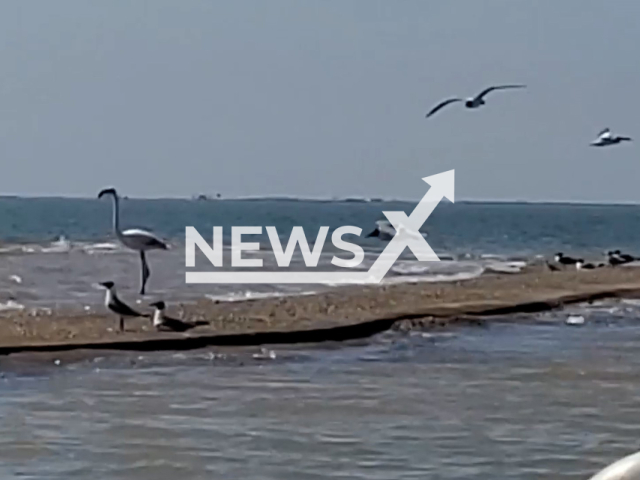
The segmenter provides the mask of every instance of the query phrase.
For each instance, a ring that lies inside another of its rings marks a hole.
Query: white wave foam
[[[583,325],[585,323],[585,319],[584,316],[578,315],[571,315],[565,320],[565,324],[575,326],[579,325]]]
[[[620,303],[626,304],[634,306],[640,306],[640,299],[624,298],[622,299],[620,299]]]
[[[442,271],[424,275],[406,275],[386,276],[378,285],[384,285],[410,283],[418,283],[453,282],[472,279],[481,276],[485,270],[483,266],[479,265],[473,265],[465,271]],[[329,284],[329,286],[336,287],[351,285],[366,284],[365,281],[361,282],[345,279],[343,282],[339,281]]]
[[[25,306],[15,301],[10,299],[5,303],[0,302],[0,311],[15,310],[21,310],[25,309]]]
[[[487,263],[484,267],[488,270],[499,273],[519,273],[527,266],[527,262],[517,261],[510,262],[495,262]]]
[[[87,244],[82,246],[82,250],[89,254],[109,252],[115,251],[121,249],[120,245],[115,243],[109,242],[103,242],[99,243],[95,243]]]
[[[205,294],[205,298],[213,301],[224,302],[234,302],[255,299],[277,298],[295,296],[301,296],[312,295],[318,292],[312,290],[295,292],[259,292],[247,290],[246,291],[234,292],[219,295]]]
[[[479,265],[475,270],[470,271],[446,274],[447,273],[442,273],[429,275],[411,276],[397,276],[384,278],[380,283],[384,285],[392,284],[413,283],[453,282],[473,279],[481,276],[485,269]]]
[[[392,272],[402,275],[414,275],[424,273],[429,271],[433,268],[425,262],[397,262],[391,269]]]
[[[81,250],[88,254],[110,252],[126,249],[118,243],[108,242],[89,243],[83,242],[72,242],[62,235],[58,240],[47,244],[27,243],[6,244],[0,247],[0,254],[53,254],[68,253],[73,250]]]
[[[60,236],[58,240],[52,243],[47,247],[42,247],[40,250],[41,253],[68,253],[71,249],[71,244],[64,236]]]

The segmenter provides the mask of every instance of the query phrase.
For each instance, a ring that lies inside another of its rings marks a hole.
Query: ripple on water
[[[135,356],[135,366],[122,356],[51,367],[40,375],[6,377],[0,384],[0,474],[55,478],[86,478],[89,474],[101,478],[231,478],[258,479],[365,478],[369,479],[430,478],[467,479],[506,476],[525,480],[543,477],[586,478],[600,467],[639,448],[640,362],[636,353],[640,345],[640,328],[630,319],[593,322],[574,328],[565,326],[559,313],[558,321],[538,324],[494,323],[488,328],[461,328],[444,335],[388,334],[368,343],[347,344],[341,347],[275,348],[277,360],[253,360],[254,348],[242,351],[181,353]],[[605,315],[597,310],[584,315]]]

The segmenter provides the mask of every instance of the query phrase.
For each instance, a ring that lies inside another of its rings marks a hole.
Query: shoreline
[[[125,332],[115,332],[116,318],[110,315],[55,311],[50,314],[30,315],[24,312],[5,313],[0,318],[0,356],[16,353],[113,350],[120,351],[174,351],[198,349],[213,346],[251,346],[277,344],[315,343],[366,338],[393,328],[426,328],[460,325],[466,323],[483,323],[492,317],[521,313],[534,313],[556,309],[568,304],[591,302],[608,298],[640,298],[640,268],[630,267],[604,268],[596,270],[551,272],[541,267],[529,267],[521,273],[509,274],[487,274],[477,278],[450,283],[410,283],[384,286],[349,286],[322,293],[293,297],[266,298],[229,302],[202,300],[195,304],[181,306],[182,316],[175,305],[169,305],[168,315],[196,320],[207,320],[211,324],[183,333],[155,332],[148,319],[134,319],[125,323]]]

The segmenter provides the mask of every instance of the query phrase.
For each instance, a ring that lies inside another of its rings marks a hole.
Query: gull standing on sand
[[[596,140],[590,143],[591,146],[595,146],[599,147],[604,146],[608,146],[618,144],[624,141],[632,141],[631,137],[615,136],[611,133],[610,128],[604,128],[598,135]]]
[[[549,271],[556,272],[561,270],[560,268],[556,266],[548,262],[550,261],[545,261],[545,263]]]
[[[603,267],[606,265],[602,263],[596,264],[598,265],[591,263],[585,263],[583,259],[579,259],[575,264],[576,268],[576,270],[591,270]]]
[[[494,86],[487,88],[474,97],[470,97],[466,99],[455,97],[443,101],[434,107],[431,111],[426,114],[426,118],[430,117],[438,111],[448,105],[457,102],[465,102],[465,107],[470,109],[477,108],[485,104],[484,97],[489,93],[496,90],[524,88],[527,86],[523,85],[501,85],[499,86]]]
[[[626,254],[622,254],[620,250],[615,251],[611,251],[607,252],[608,260],[609,264],[613,266],[620,265],[633,262],[638,259],[630,255]]]
[[[145,294],[145,288],[147,280],[150,275],[150,270],[146,260],[145,252],[148,250],[158,249],[167,250],[169,245],[153,234],[145,230],[133,228],[122,231],[119,225],[119,198],[115,188],[108,188],[102,190],[97,197],[100,198],[105,195],[111,195],[113,199],[113,228],[116,235],[120,242],[128,248],[139,252],[141,261],[142,273],[142,283],[140,292],[141,296]]]
[[[558,263],[565,265],[572,265],[576,264],[579,260],[574,258],[565,256],[563,253],[560,252],[555,255],[555,261]]]
[[[114,282],[109,281],[99,284],[106,289],[105,306],[114,313],[119,316],[119,331],[124,331],[124,317],[136,318],[141,317],[148,318],[149,314],[143,314],[135,310],[120,300],[117,295]]]
[[[612,254],[616,256],[626,262],[632,262],[637,260],[637,258],[631,255],[627,254],[623,254],[620,250],[615,250],[617,251],[609,252],[610,256]]]
[[[153,325],[157,330],[166,331],[183,332],[196,327],[210,324],[206,321],[202,321],[188,322],[169,317],[165,313],[166,306],[164,301],[160,301],[149,304],[152,307],[156,307],[153,316]]]

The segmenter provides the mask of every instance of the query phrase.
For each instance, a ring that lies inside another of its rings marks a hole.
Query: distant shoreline
[[[216,346],[237,346],[323,342],[365,338],[393,328],[427,328],[485,322],[498,315],[541,312],[558,308],[568,304],[594,301],[605,298],[640,297],[640,268],[632,267],[604,268],[592,271],[575,271],[551,272],[539,267],[531,267],[519,274],[491,274],[454,283],[424,283],[369,287],[350,287],[311,295],[226,302],[203,300],[196,304],[183,306],[185,318],[211,321],[211,325],[197,328],[186,334],[155,332],[147,319],[137,319],[126,322],[126,332],[115,332],[116,319],[110,315],[84,313],[79,311],[57,311],[50,314],[6,313],[0,317],[0,355],[33,352],[95,351],[102,350],[137,351],[188,350]],[[169,314],[179,316],[178,308],[172,304]]]
[[[268,201],[291,202],[335,203],[358,204],[397,203],[416,204],[420,198],[411,199],[351,196],[331,198],[278,195],[250,196],[233,196],[218,198],[212,197],[205,199],[199,199],[192,196],[183,196],[163,197],[126,195],[122,200],[129,201],[179,201],[199,203],[228,202],[245,202]],[[455,204],[497,206],[520,206],[525,205],[548,206],[591,207],[640,207],[640,201],[620,201],[604,202],[561,200],[520,200],[508,199],[504,200],[496,199],[463,199],[456,199]],[[0,194],[0,202],[7,200],[77,200],[88,201],[95,200],[95,196],[30,195],[8,194]],[[452,205],[445,205],[447,209]]]

